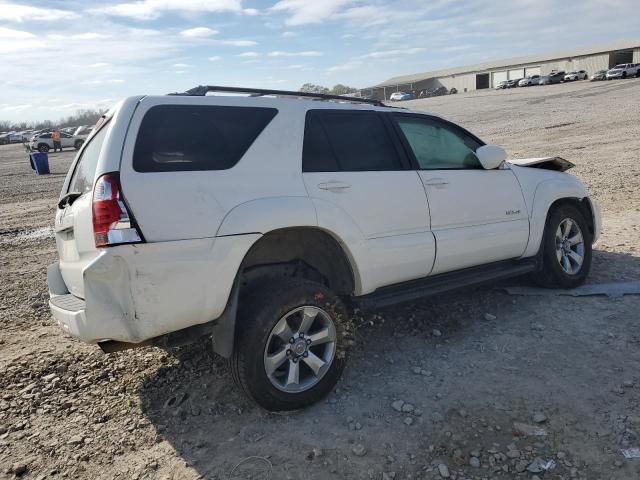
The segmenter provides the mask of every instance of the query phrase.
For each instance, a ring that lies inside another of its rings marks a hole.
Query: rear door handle
[[[424,185],[430,186],[434,186],[437,188],[442,188],[449,184],[449,183],[446,179],[442,178],[432,178],[424,180]]]
[[[323,182],[318,184],[318,188],[323,190],[334,191],[340,191],[351,188],[350,184],[338,181],[329,181],[327,182]]]

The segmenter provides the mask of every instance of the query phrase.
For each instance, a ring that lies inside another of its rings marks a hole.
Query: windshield
[[[616,69],[624,69],[625,67],[625,65],[623,64],[619,65],[617,65],[613,68]]]

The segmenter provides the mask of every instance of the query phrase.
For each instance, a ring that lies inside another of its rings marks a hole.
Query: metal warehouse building
[[[493,87],[501,81],[533,75],[545,75],[555,71],[563,71],[585,70],[590,74],[600,70],[605,70],[621,63],[640,63],[640,39],[619,41],[609,44],[564,51],[547,54],[493,61],[479,64],[402,76],[394,77],[378,85],[362,90],[362,94],[370,95],[378,99],[388,99],[392,92],[434,89],[443,86],[448,89],[455,88],[460,92],[464,92]]]

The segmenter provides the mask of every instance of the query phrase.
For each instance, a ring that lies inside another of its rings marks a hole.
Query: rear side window
[[[309,110],[306,119],[303,153],[303,172],[350,171],[387,171],[404,169],[381,116],[371,111],[325,110]]]
[[[108,128],[105,126],[99,130],[93,138],[91,138],[81,153],[75,168],[73,176],[70,182],[69,192],[76,192],[85,193],[91,191],[93,187],[98,160],[106,135]]]
[[[153,107],[144,115],[136,141],[133,159],[133,168],[139,172],[161,172],[184,171],[221,170],[231,168],[239,161],[262,131],[277,114],[277,110],[272,108],[209,106],[166,105]]]

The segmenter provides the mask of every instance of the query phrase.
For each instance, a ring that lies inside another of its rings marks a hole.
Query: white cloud
[[[172,66],[172,67],[177,68],[185,68],[189,67],[189,65],[184,63],[174,63]]]
[[[250,51],[248,52],[244,52],[237,55],[239,57],[258,57],[260,54],[258,52]]]
[[[295,64],[287,66],[287,69],[293,69],[291,70],[298,69],[302,69],[306,66],[303,64]]]
[[[280,51],[273,51],[268,53],[268,56],[273,57],[315,57],[322,56],[324,53],[317,51],[302,51],[298,52]]]
[[[1,110],[4,111],[9,112],[14,111],[19,111],[26,110],[32,107],[32,105],[30,104],[21,104],[23,105],[6,106]]]
[[[257,45],[257,41],[247,40],[225,40],[220,43],[226,45],[238,47],[248,47]]]
[[[0,20],[5,21],[22,22],[26,20],[39,22],[46,21],[70,20],[79,18],[78,14],[70,11],[51,8],[42,8],[18,4],[10,2],[0,2]]]
[[[355,36],[354,34],[345,34],[341,36],[343,37],[341,38],[348,39],[346,38],[351,38]]]
[[[88,65],[92,68],[102,68],[109,67],[111,64],[104,62],[99,62]]]
[[[294,37],[299,35],[295,32],[290,31],[286,31],[282,33],[282,37],[287,38],[289,38]]]
[[[397,49],[382,51],[375,51],[363,56],[366,58],[377,58],[399,56],[410,55],[426,51],[426,48],[420,47],[412,47],[414,48]]]
[[[219,61],[223,58],[220,56],[210,56],[212,57],[208,57],[208,60],[213,62],[215,61]]]
[[[183,37],[192,38],[203,38],[211,36],[220,33],[216,30],[214,30],[207,27],[194,27],[196,28],[187,29],[182,31],[181,34]]]
[[[210,12],[242,12],[242,0],[141,0],[133,2],[122,3],[111,6],[94,9],[93,12],[102,13],[115,16],[120,16],[144,20],[152,20],[160,17],[163,13],[170,12],[186,12],[191,13]]]
[[[71,35],[72,40],[73,39],[84,40],[94,40],[105,39],[110,37],[110,35],[93,32],[84,32],[86,33],[82,33]]]
[[[279,12],[285,12],[290,16],[286,19],[285,23],[292,26],[313,23],[320,23],[338,12],[343,7],[355,2],[355,0],[317,0],[313,1],[303,0],[279,0],[270,10]]]
[[[359,60],[353,60],[355,61],[348,62],[343,64],[335,65],[326,70],[330,73],[345,71],[350,71],[355,69],[363,65],[363,62]]]
[[[256,16],[260,14],[259,10],[254,8],[246,8],[241,11],[246,15],[251,16]]]
[[[4,27],[0,27],[0,39],[7,39],[16,40],[31,39],[37,37],[31,33],[26,31],[16,30]],[[0,7],[2,6],[0,3]]]

